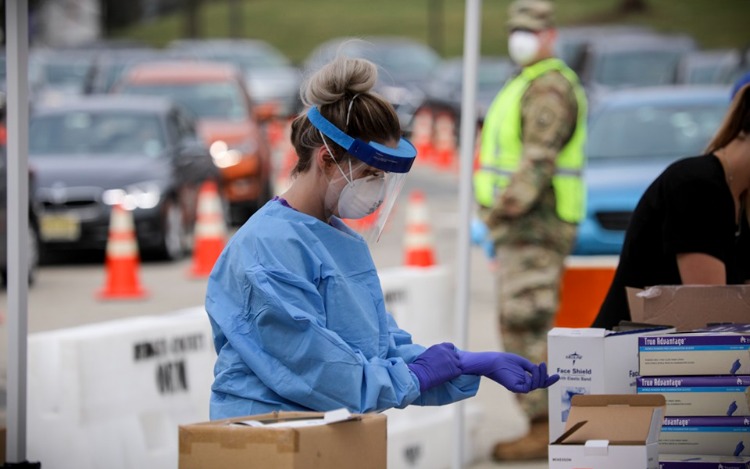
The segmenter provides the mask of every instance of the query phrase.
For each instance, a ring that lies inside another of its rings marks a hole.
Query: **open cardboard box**
[[[663,395],[623,395],[577,395],[572,397],[570,413],[566,425],[566,431],[549,446],[549,469],[572,469],[576,468],[609,469],[658,469],[659,436],[666,403]]]
[[[325,413],[305,412],[279,412],[185,425],[179,426],[179,469],[323,469],[353,467],[365,469],[381,469],[387,466],[387,437],[386,416],[382,414],[350,414],[344,409]]]
[[[679,331],[685,331],[702,328],[711,323],[750,323],[750,285],[660,285],[643,289],[627,287],[628,302],[632,321],[673,326]]]

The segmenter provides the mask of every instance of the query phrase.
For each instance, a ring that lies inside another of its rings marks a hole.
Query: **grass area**
[[[448,57],[462,54],[463,46],[465,2],[456,0],[241,0],[240,5],[241,15],[239,20],[243,37],[263,39],[276,46],[296,62],[302,61],[316,45],[330,38],[341,36],[396,35],[410,37],[431,45],[442,55]],[[703,48],[730,48],[747,46],[750,42],[750,0],[646,0],[649,9],[643,13],[622,14],[617,10],[621,0],[556,0],[559,27],[593,23],[609,23],[647,25],[661,31],[691,34]],[[481,51],[486,55],[506,53],[506,11],[510,0],[489,0],[482,2]],[[174,39],[183,37],[185,17],[181,12],[114,32],[113,36],[137,39],[156,46],[162,46]],[[200,32],[202,37],[229,37],[230,12],[229,2],[222,0],[203,0],[200,12]]]

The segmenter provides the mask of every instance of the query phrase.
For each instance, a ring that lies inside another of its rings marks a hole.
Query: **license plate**
[[[81,234],[80,225],[80,220],[74,216],[66,215],[43,215],[40,221],[40,234],[43,241],[75,241],[79,239]]]

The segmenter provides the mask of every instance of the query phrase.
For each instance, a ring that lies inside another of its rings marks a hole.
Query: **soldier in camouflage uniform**
[[[511,32],[509,51],[511,58],[522,66],[521,72],[501,90],[488,111],[482,131],[480,166],[475,174],[474,189],[479,216],[489,230],[489,235],[495,246],[497,259],[497,306],[504,350],[524,356],[535,362],[546,361],[547,333],[552,326],[559,302],[559,291],[565,257],[570,253],[585,206],[582,174],[586,119],[586,98],[575,74],[553,55],[555,32],[552,19],[553,7],[547,0],[517,0],[510,6],[508,25]],[[493,456],[499,460],[546,459],[549,440],[547,418],[547,390],[517,396],[530,424],[529,434],[516,441],[497,443]]]

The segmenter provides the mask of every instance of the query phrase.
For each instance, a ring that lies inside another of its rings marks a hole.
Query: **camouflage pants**
[[[535,245],[499,245],[497,252],[498,269],[496,277],[497,305],[501,339],[505,351],[518,354],[536,363],[547,361],[547,333],[553,324],[559,303],[559,291],[565,255],[546,247]],[[523,410],[530,419],[547,416],[547,390],[539,390],[517,396]]]

